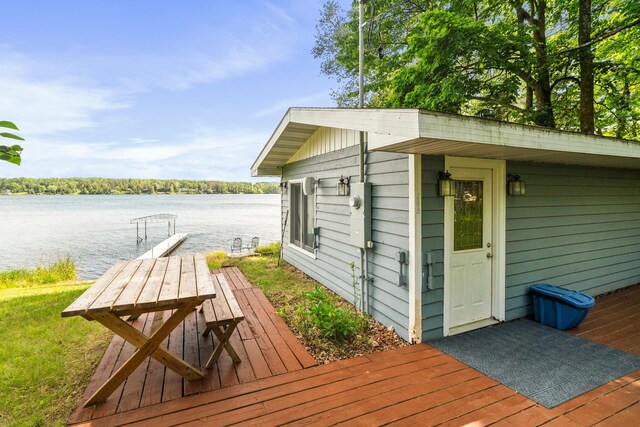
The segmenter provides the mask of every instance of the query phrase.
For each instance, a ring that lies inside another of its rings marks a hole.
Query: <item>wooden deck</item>
[[[420,344],[382,353],[378,353],[288,373],[169,401],[107,416],[95,416],[91,425],[204,425],[332,425],[338,423],[349,425],[469,425],[530,426],[543,425],[582,426],[591,425],[614,426],[638,425],[640,417],[640,369],[549,410],[427,344]],[[574,332],[586,338],[640,355],[640,284],[600,299],[581,327]]]
[[[207,371],[206,379],[191,383],[154,360],[147,360],[103,403],[93,408],[83,408],[84,402],[99,386],[133,354],[134,348],[117,335],[107,349],[81,400],[67,422],[74,423],[107,416],[170,401],[194,394],[221,389],[317,365],[317,363],[298,341],[275,311],[260,289],[252,287],[237,268],[224,268],[222,272],[233,291],[246,317],[245,321],[240,323],[230,340],[242,361],[235,365],[227,353],[223,352],[215,366]],[[193,365],[202,369],[213,351],[213,333],[206,338],[201,335],[205,328],[203,314],[194,311],[170,336],[163,346]],[[147,335],[158,328],[162,321],[170,316],[171,312],[159,312],[141,316],[132,324]]]

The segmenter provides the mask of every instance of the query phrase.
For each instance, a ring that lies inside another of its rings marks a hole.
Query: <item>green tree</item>
[[[0,145],[0,160],[3,160],[13,164],[20,165],[21,161],[21,155],[23,148],[19,145],[15,144],[10,146]],[[21,141],[25,141],[23,138],[10,132],[0,132],[0,137]],[[13,123],[8,121],[0,121],[0,128],[12,129],[18,131],[18,127]]]
[[[436,1],[377,0],[365,2],[367,56],[365,62],[366,104],[371,107],[425,108],[437,111],[492,117],[504,120],[631,138],[638,138],[638,113],[640,106],[638,70],[640,3],[626,0],[470,0]],[[325,3],[318,21],[314,56],[322,60],[321,72],[336,78],[339,88],[332,94],[340,106],[355,106],[357,98],[357,44],[358,0],[347,10],[342,10],[336,1],[330,0]]]

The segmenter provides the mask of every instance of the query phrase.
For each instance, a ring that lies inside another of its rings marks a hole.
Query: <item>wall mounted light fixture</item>
[[[507,184],[508,186],[507,191],[510,196],[524,196],[526,193],[526,188],[525,181],[521,180],[519,175],[511,174],[507,174]]]
[[[283,181],[279,183],[279,186],[281,190],[282,195],[283,194],[285,194],[287,189],[287,182],[285,181]]]
[[[438,182],[438,191],[439,195],[443,197],[450,196],[455,196],[455,187],[454,185],[455,181],[451,178],[451,174],[447,171],[443,172],[444,171],[439,171],[437,176]]]
[[[335,193],[339,196],[345,196],[349,195],[349,185],[350,177],[341,175],[337,184],[337,193]]]

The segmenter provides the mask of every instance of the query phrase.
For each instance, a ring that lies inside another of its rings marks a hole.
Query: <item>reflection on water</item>
[[[175,253],[208,252],[219,250],[228,250],[232,239],[238,236],[248,243],[253,236],[259,236],[261,244],[280,240],[280,195],[81,195],[77,196],[0,196],[0,245],[2,252],[0,259],[0,271],[17,268],[30,268],[40,263],[53,261],[61,257],[69,256],[75,259],[80,278],[89,279],[97,277],[105,271],[118,259],[135,258],[153,247],[167,237],[167,223],[147,224],[147,240],[136,245],[136,225],[129,223],[132,218],[161,213],[177,214],[176,232],[189,234],[188,238]]]

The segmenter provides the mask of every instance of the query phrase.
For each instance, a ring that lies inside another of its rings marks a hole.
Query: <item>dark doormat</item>
[[[530,320],[517,320],[498,325],[428,342],[433,346],[529,398],[548,408],[552,408],[586,392],[640,368],[640,357],[635,356],[537,323]]]

